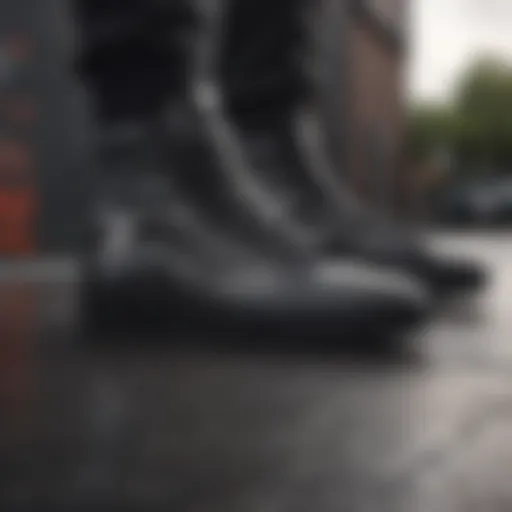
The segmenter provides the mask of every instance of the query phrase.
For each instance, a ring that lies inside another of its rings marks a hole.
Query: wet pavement
[[[478,298],[441,307],[435,318],[420,332],[375,353],[359,353],[346,349],[341,339],[339,352],[292,350],[207,350],[199,344],[95,352],[79,345],[72,329],[76,321],[70,275],[59,284],[21,285],[14,281],[3,288],[1,330],[3,370],[0,388],[10,423],[3,422],[8,448],[4,448],[2,510],[167,510],[189,512],[385,512],[487,512],[512,510],[512,489],[509,484],[512,467],[512,270],[512,237],[501,233],[436,236],[440,251],[473,255],[485,261],[491,270],[490,288]],[[52,328],[41,343],[41,329],[51,319]]]

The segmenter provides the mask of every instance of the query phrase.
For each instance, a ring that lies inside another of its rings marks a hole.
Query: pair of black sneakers
[[[180,16],[179,37],[170,32],[167,42],[185,66],[175,71],[183,77],[180,86],[169,90],[168,101],[158,114],[106,125],[98,142],[101,170],[94,216],[97,228],[97,247],[89,263],[84,298],[86,322],[94,326],[131,326],[135,320],[152,326],[164,324],[177,329],[243,333],[318,334],[322,332],[392,333],[413,327],[426,317],[436,296],[477,290],[484,282],[484,272],[475,264],[438,258],[415,236],[363,209],[340,182],[322,142],[314,75],[306,58],[313,34],[298,0],[232,2],[229,6],[211,0],[185,6],[187,16]]]

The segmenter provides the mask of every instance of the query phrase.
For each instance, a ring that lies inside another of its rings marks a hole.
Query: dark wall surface
[[[34,160],[33,170],[38,207],[35,230],[38,251],[48,253],[76,251],[82,249],[86,240],[85,236],[87,200],[91,183],[88,158],[89,152],[90,124],[87,118],[86,98],[74,74],[72,64],[74,45],[74,29],[69,10],[70,2],[63,0],[18,0],[14,2],[0,2],[0,44],[4,54],[4,70],[0,84],[2,103],[9,104],[21,94],[35,105],[36,116],[33,124],[14,134],[17,139],[26,145]],[[31,42],[32,49],[23,62],[13,63],[6,51],[7,44],[14,36]],[[14,136],[9,131],[10,120],[2,118],[2,136]]]

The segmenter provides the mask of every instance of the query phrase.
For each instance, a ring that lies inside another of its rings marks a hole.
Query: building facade
[[[91,187],[92,175],[88,161],[87,139],[90,133],[87,124],[87,109],[72,72],[73,38],[64,36],[68,27],[72,28],[68,14],[70,3],[64,0],[19,0],[0,4],[0,253],[1,257],[25,255],[35,252],[68,252],[80,249],[85,240],[88,193]]]
[[[401,185],[401,172],[405,124],[404,75],[407,51],[407,0],[345,0],[344,36],[340,44],[344,46],[344,83],[342,93],[345,97],[344,104],[345,130],[343,135],[346,139],[344,161],[349,180],[363,198],[388,208],[394,208],[399,201]]]

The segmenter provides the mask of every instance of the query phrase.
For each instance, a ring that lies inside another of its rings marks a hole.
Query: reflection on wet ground
[[[506,265],[512,246],[512,236],[474,236],[441,239],[442,249],[467,251],[489,262],[494,274],[490,289],[479,300],[444,307],[426,329],[398,345],[371,353],[355,352],[341,339],[339,352],[290,350],[293,340],[287,340],[287,350],[207,350],[204,343],[175,343],[153,346],[150,340],[140,340],[146,349],[92,350],[81,344],[62,317],[72,315],[70,286],[11,280],[0,288],[0,395],[2,407],[1,477],[3,510],[134,510],[292,512],[386,511],[425,512],[506,511],[512,509],[512,493],[507,482],[512,465],[512,355],[511,328],[512,272]],[[50,316],[58,329],[41,334]]]

